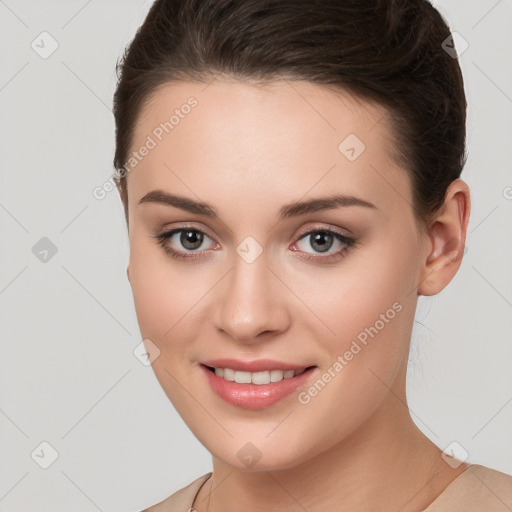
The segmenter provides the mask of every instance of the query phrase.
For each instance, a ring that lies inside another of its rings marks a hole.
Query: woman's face
[[[346,441],[371,424],[386,425],[403,406],[406,364],[425,246],[413,218],[411,185],[408,176],[392,159],[392,141],[385,109],[308,82],[277,81],[265,87],[216,81],[209,84],[175,82],[160,89],[140,114],[133,139],[135,165],[128,175],[130,260],[128,270],[140,329],[160,384],[190,429],[214,456],[240,469],[282,469],[292,467]],[[243,362],[274,360],[252,368],[259,371],[315,367],[288,379],[279,372],[235,375],[236,380],[278,379],[270,384],[230,382],[202,365],[220,359],[215,366],[244,371]],[[160,242],[157,235],[181,229]],[[165,194],[183,198],[165,202]],[[339,199],[328,204],[318,200],[335,198]]]

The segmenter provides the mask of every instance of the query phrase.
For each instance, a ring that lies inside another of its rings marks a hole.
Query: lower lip
[[[261,409],[271,406],[300,388],[310,377],[315,372],[316,367],[309,368],[299,375],[276,382],[262,385],[252,384],[243,384],[226,380],[218,376],[204,365],[199,365],[205,374],[212,389],[217,395],[232,405],[246,409]]]

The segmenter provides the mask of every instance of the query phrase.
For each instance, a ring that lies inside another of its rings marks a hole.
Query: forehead
[[[238,192],[261,193],[269,197],[275,196],[284,203],[289,190],[289,199],[297,199],[297,193],[305,194],[314,188],[329,192],[334,187],[345,193],[359,192],[362,186],[376,202],[386,201],[383,185],[386,180],[392,187],[403,187],[404,171],[398,168],[392,157],[393,143],[388,124],[387,110],[383,106],[360,99],[346,92],[307,82],[280,80],[261,85],[236,81],[215,80],[210,83],[186,82],[169,83],[158,89],[145,104],[136,122],[132,144],[132,152],[146,145],[151,147],[128,175],[129,186],[140,196],[154,188],[176,187],[203,194],[210,189],[212,201],[226,199],[219,194],[236,188]],[[389,190],[389,201],[396,200],[396,192]]]
[[[378,126],[376,133],[386,134],[388,127],[387,111],[383,106],[359,98],[344,90],[303,81],[274,80],[260,85],[252,82],[214,80],[210,83],[186,82],[167,83],[155,90],[144,104],[135,126],[134,143],[155,130],[158,139],[158,127],[167,121],[171,124],[172,135],[178,135],[193,126],[196,137],[227,143],[226,136],[245,140],[249,147],[251,141],[265,140],[268,148],[276,134],[280,135],[277,145],[284,136],[292,139],[298,137],[304,142],[308,140],[318,143],[320,137],[329,145],[333,139],[341,137],[349,130],[362,134]],[[375,143],[374,137],[367,134],[368,142]]]

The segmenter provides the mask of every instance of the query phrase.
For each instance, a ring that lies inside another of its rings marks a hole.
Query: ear
[[[460,179],[456,179],[449,186],[446,193],[444,203],[438,211],[425,236],[425,261],[420,270],[420,281],[418,287],[418,294],[428,296],[437,294],[444,289],[458,271],[463,258],[468,223],[470,214],[470,193],[468,185]]]

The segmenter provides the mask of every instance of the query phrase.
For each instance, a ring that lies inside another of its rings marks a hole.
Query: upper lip
[[[299,370],[307,368],[312,365],[293,364],[269,359],[262,359],[250,361],[246,361],[229,358],[225,358],[223,359],[219,359],[203,361],[200,364],[216,368],[228,368],[237,371],[257,372],[261,371],[282,370]]]

